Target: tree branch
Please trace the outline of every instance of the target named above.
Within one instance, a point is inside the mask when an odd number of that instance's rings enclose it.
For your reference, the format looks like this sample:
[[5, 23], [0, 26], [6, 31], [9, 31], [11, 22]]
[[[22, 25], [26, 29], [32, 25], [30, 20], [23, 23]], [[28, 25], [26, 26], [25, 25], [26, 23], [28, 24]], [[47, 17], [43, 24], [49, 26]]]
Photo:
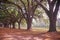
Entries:
[[56, 16], [58, 12], [60, 4], [60, 1], [57, 1], [55, 9], [53, 14]]
[[49, 16], [49, 13], [47, 12], [49, 12], [46, 7], [44, 7], [41, 3], [37, 2], [38, 4], [39, 5], [43, 8], [48, 16]]
[[20, 0], [24, 7], [25, 12], [27, 13], [27, 10], [25, 4], [22, 0]]
[[57, 0], [53, 0], [51, 3], [54, 5], [56, 1]]
[[35, 11], [35, 9], [39, 6], [37, 5], [39, 4], [35, 5], [32, 7], [33, 11], [34, 13]]
[[50, 4], [50, 0], [47, 0], [49, 4]]
[[28, 8], [28, 12], [30, 9], [30, 4], [29, 0], [27, 0]]
[[12, 4], [18, 7], [18, 9], [20, 9], [22, 14], [24, 17], [25, 18], [26, 18], [24, 13], [23, 12], [22, 8], [17, 4], [13, 3], [14, 2], [7, 1], [3, 2], [2, 0], [3, 3]]

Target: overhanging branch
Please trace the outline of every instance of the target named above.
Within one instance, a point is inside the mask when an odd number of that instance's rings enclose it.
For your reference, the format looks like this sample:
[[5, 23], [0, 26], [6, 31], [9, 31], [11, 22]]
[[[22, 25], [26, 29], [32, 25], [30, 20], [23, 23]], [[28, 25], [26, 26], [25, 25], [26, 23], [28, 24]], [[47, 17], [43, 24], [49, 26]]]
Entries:
[[25, 4], [22, 0], [20, 0], [24, 7], [24, 9], [26, 12], [27, 14], [27, 10]]
[[60, 1], [57, 1], [56, 6], [54, 12], [55, 17], [56, 16], [58, 12], [60, 4]]

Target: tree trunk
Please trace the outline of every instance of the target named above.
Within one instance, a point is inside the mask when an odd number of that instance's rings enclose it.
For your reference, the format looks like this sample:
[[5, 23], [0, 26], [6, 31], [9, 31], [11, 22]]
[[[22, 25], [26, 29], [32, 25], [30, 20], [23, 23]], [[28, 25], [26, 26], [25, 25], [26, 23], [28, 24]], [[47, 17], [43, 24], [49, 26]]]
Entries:
[[15, 23], [13, 23], [13, 28], [15, 28]]
[[10, 27], [11, 30], [11, 23], [9, 23]]
[[4, 27], [7, 28], [9, 28], [9, 25], [6, 23], [4, 23]]
[[20, 29], [20, 21], [18, 24], [18, 29]]
[[7, 28], [7, 24], [4, 24], [4, 27]]
[[31, 28], [32, 19], [29, 18], [27, 21], [27, 30], [30, 30]]
[[51, 17], [53, 18], [49, 18], [50, 23], [49, 32], [56, 32], [56, 19], [58, 18], [55, 17]]

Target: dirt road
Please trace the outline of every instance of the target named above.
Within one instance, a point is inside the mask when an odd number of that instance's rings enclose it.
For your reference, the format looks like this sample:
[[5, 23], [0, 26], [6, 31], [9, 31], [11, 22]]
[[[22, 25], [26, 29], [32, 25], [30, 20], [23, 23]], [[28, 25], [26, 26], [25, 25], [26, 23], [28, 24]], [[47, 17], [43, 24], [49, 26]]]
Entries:
[[[23, 30], [24, 31], [20, 30], [21, 31], [14, 29], [16, 30], [9, 30], [11, 29], [6, 30], [4, 29], [0, 29], [0, 40], [60, 40], [60, 32], [51, 32], [41, 33], [29, 31], [25, 31]], [[38, 34], [37, 35], [37, 33], [38, 33]]]

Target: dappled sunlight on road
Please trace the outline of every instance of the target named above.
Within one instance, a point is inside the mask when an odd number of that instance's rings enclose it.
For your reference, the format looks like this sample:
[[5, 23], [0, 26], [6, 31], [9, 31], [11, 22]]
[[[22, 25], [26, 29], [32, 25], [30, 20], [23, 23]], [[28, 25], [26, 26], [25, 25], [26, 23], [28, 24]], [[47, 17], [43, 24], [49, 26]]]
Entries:
[[47, 38], [44, 40], [54, 40], [51, 38]]
[[[58, 35], [53, 35], [51, 34], [51, 35], [50, 34], [40, 34], [35, 36], [35, 35], [33, 35], [31, 34], [31, 35], [14, 35], [14, 34], [13, 35], [12, 34], [5, 34], [5, 35], [4, 34], [0, 36], [0, 38], [1, 40], [60, 40], [60, 37], [58, 37]], [[57, 36], [57, 37], [54, 36]], [[59, 35], [60, 36], [60, 35]], [[58, 37], [58, 38], [57, 37]]]
[[46, 32], [42, 33], [44, 32], [41, 33], [40, 31], [32, 30], [33, 31], [29, 30], [30, 31], [23, 30], [11, 29], [0, 29], [0, 40], [60, 40], [60, 32]]

